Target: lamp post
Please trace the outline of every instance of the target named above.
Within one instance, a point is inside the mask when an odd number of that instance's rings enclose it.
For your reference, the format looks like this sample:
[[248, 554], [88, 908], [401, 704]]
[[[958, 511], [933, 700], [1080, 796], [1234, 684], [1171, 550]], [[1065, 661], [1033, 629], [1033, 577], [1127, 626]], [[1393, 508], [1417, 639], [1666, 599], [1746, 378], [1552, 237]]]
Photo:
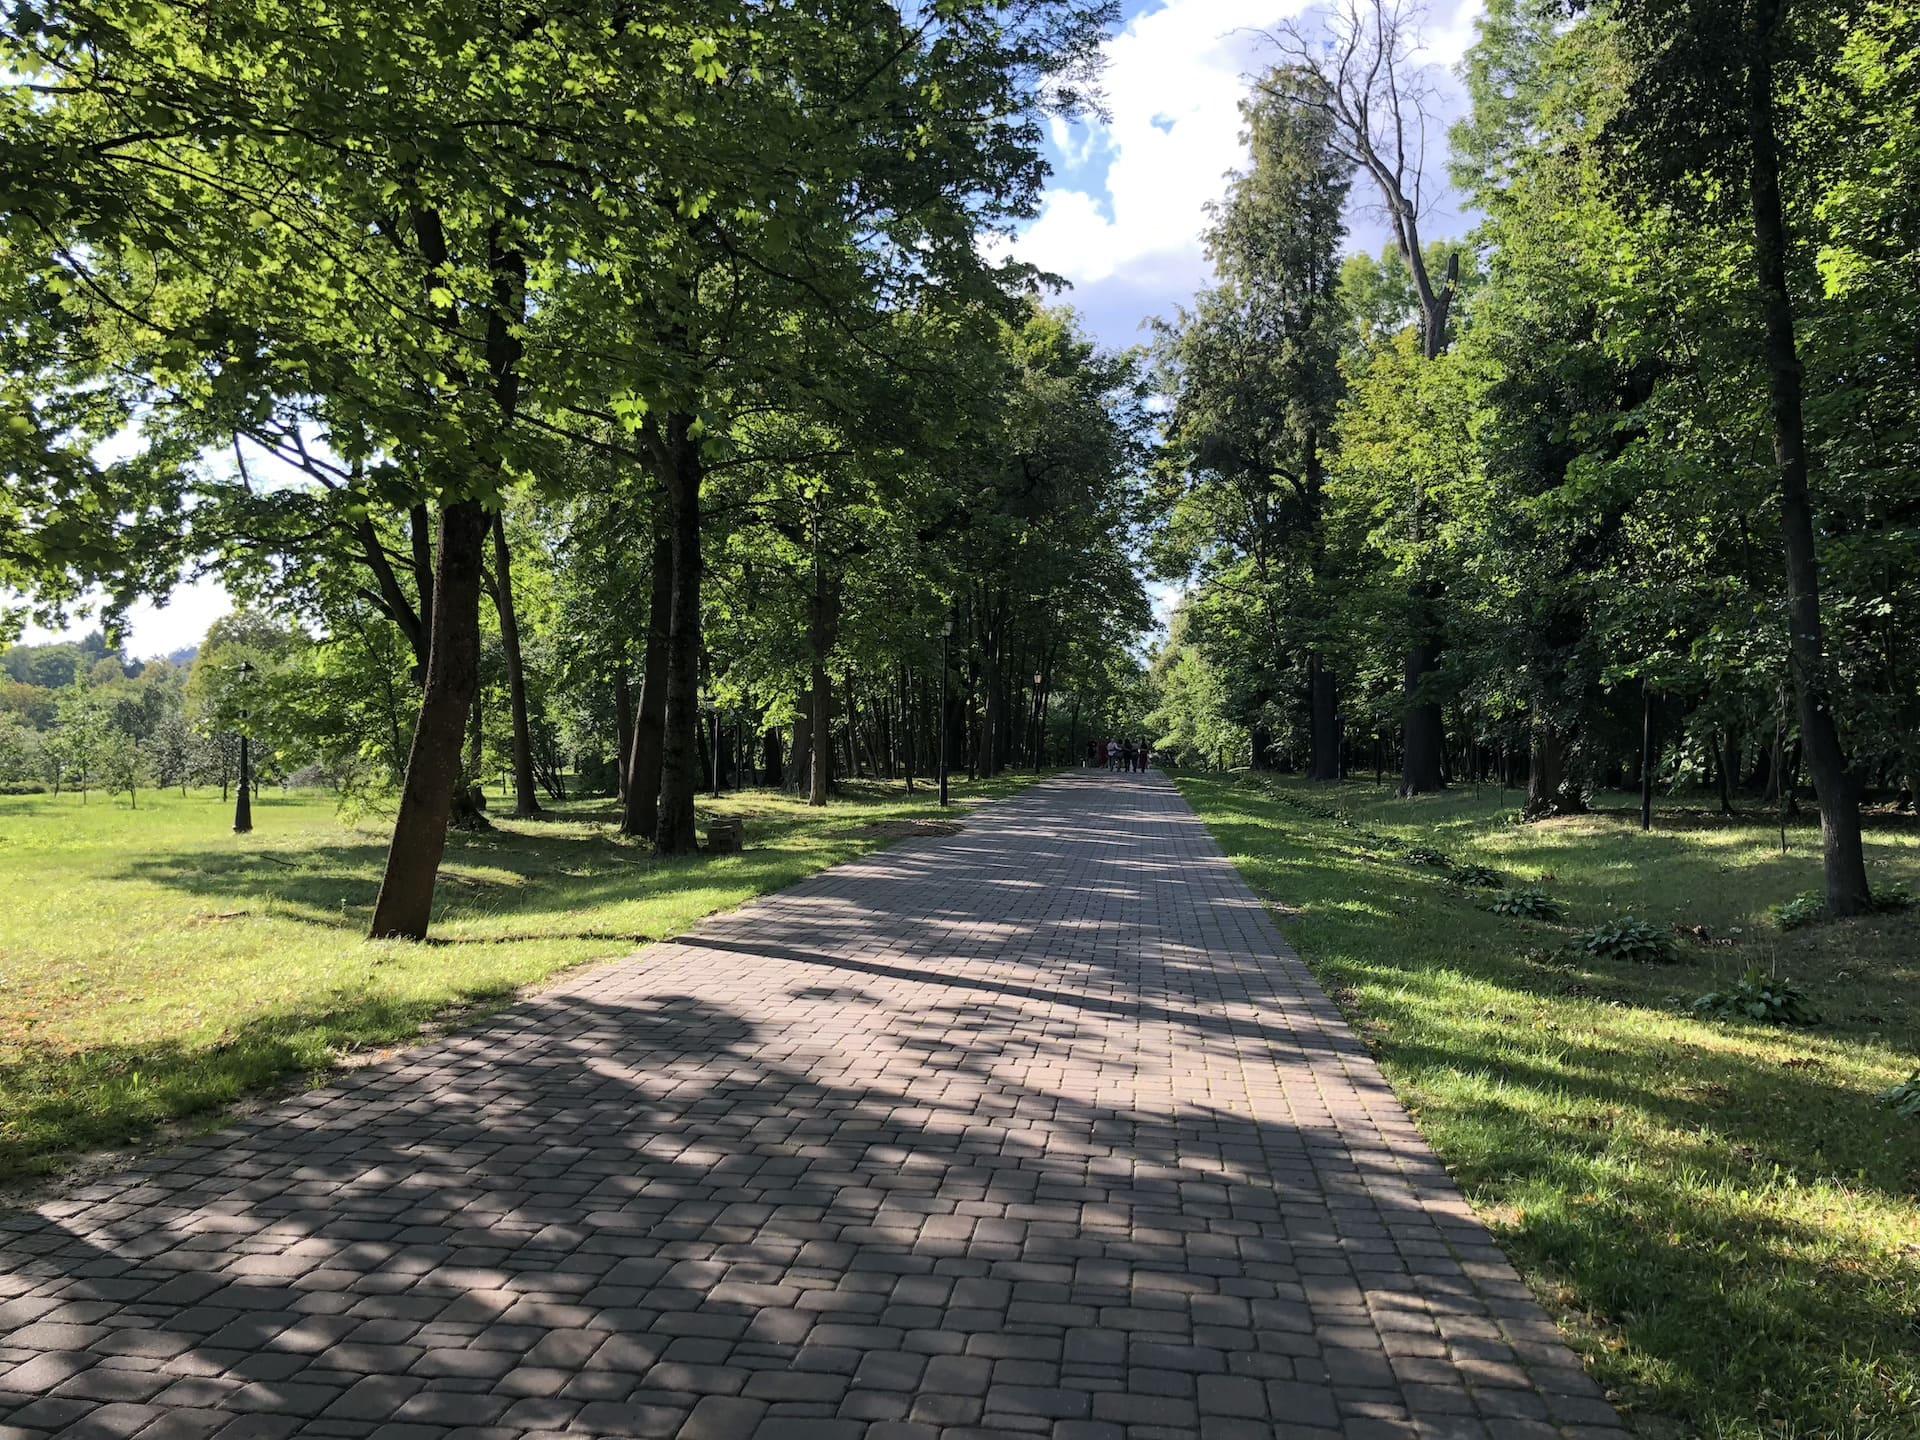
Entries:
[[719, 707], [716, 701], [708, 701], [711, 774], [711, 797], [717, 800], [720, 796], [720, 763], [719, 740], [720, 731], [719, 716]]
[[251, 804], [251, 768], [249, 718], [246, 696], [256, 668], [248, 661], [242, 660], [236, 670], [241, 706], [238, 715], [240, 725], [239, 780], [233, 829], [235, 834], [246, 834], [252, 831]]
[[941, 661], [941, 688], [939, 710], [939, 754], [938, 777], [939, 806], [946, 807], [949, 802], [948, 721], [948, 699], [949, 677], [948, 648], [953, 629], [953, 621], [950, 613], [943, 626]]
[[1033, 770], [1036, 775], [1040, 774], [1043, 764], [1045, 739], [1044, 720], [1042, 709], [1044, 677], [1042, 672], [1036, 670], [1033, 676], [1034, 696], [1034, 728], [1035, 732]]

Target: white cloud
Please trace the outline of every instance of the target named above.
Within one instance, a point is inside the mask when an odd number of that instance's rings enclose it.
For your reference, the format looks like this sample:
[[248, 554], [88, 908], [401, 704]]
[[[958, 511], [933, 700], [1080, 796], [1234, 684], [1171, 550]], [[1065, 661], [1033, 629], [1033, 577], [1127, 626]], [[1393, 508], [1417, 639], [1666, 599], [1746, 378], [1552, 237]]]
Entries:
[[1040, 214], [1015, 240], [1018, 257], [1080, 285], [1105, 280], [1149, 257], [1178, 258], [1195, 282], [1204, 274], [1200, 238], [1206, 224], [1205, 205], [1221, 196], [1226, 173], [1244, 162], [1238, 105], [1260, 46], [1257, 33], [1303, 8], [1301, 0], [1170, 0], [1159, 9], [1135, 18], [1106, 43], [1108, 119], [1082, 127], [1057, 126], [1053, 138], [1070, 171], [1104, 156], [1108, 163], [1104, 196], [1066, 183], [1049, 188]]
[[[1062, 172], [1048, 188], [1040, 214], [1011, 242], [1013, 255], [1070, 281], [1119, 340], [1120, 312], [1164, 313], [1209, 279], [1202, 246], [1208, 204], [1223, 196], [1227, 174], [1246, 165], [1239, 110], [1250, 77], [1271, 60], [1261, 34], [1310, 8], [1309, 0], [1166, 0], [1132, 19], [1105, 44], [1108, 120], [1050, 127]], [[1444, 176], [1444, 130], [1459, 101], [1451, 72], [1473, 40], [1483, 0], [1433, 0], [1422, 58], [1436, 68], [1441, 100], [1428, 167], [1430, 177]], [[1355, 187], [1352, 247], [1376, 250], [1385, 238], [1363, 178]], [[1453, 227], [1449, 196], [1437, 196], [1432, 220], [1442, 233]]]

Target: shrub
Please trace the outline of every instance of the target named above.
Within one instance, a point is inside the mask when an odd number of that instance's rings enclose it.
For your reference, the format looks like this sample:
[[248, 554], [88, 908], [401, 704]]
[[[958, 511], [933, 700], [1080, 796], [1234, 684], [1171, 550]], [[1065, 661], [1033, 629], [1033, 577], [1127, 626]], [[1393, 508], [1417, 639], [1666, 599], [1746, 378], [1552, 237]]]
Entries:
[[1493, 913], [1527, 919], [1552, 921], [1561, 918], [1562, 911], [1557, 902], [1545, 892], [1536, 888], [1522, 888], [1502, 891], [1492, 902], [1490, 908]]
[[1914, 907], [1917, 899], [1903, 887], [1896, 886], [1874, 894], [1872, 898], [1874, 911], [1878, 913], [1900, 913]]
[[1738, 980], [1724, 989], [1710, 992], [1696, 999], [1691, 1008], [1698, 1014], [1716, 1019], [1749, 1020], [1778, 1025], [1817, 1023], [1819, 1017], [1806, 1005], [1807, 995], [1788, 978], [1770, 978], [1756, 967], [1750, 969]]
[[1442, 869], [1451, 869], [1453, 863], [1447, 855], [1429, 846], [1409, 846], [1405, 852], [1405, 858], [1410, 865]]
[[1771, 907], [1770, 914], [1781, 930], [1798, 929], [1818, 922], [1826, 917], [1826, 906], [1822, 896], [1815, 894], [1805, 894], [1794, 899]]
[[1612, 920], [1579, 937], [1577, 945], [1589, 955], [1649, 963], [1667, 962], [1675, 958], [1675, 949], [1670, 936], [1646, 922], [1629, 915]]
[[1901, 1117], [1920, 1120], [1920, 1070], [1915, 1070], [1907, 1079], [1889, 1088], [1879, 1096], [1879, 1104], [1893, 1108]]
[[[1829, 918], [1824, 897], [1816, 893], [1807, 893], [1771, 908], [1770, 914], [1782, 930], [1791, 930], [1814, 924]], [[1903, 887], [1894, 886], [1871, 896], [1872, 913], [1890, 914], [1903, 912], [1916, 904], [1915, 897]]]
[[1455, 867], [1451, 877], [1455, 883], [1466, 887], [1492, 889], [1501, 887], [1504, 883], [1504, 877], [1500, 871], [1488, 866], [1477, 864], [1466, 864]]

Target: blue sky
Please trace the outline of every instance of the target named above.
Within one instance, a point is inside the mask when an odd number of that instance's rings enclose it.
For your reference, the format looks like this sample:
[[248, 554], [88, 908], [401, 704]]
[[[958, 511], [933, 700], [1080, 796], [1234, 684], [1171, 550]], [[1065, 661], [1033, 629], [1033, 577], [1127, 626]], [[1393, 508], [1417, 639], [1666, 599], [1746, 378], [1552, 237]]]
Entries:
[[[1238, 106], [1250, 78], [1272, 62], [1259, 33], [1306, 10], [1306, 0], [1125, 0], [1122, 20], [1105, 46], [1106, 119], [1053, 125], [1048, 148], [1054, 170], [1040, 212], [1011, 242], [1015, 254], [1071, 282], [1061, 300], [1077, 309], [1094, 336], [1112, 347], [1142, 343], [1148, 317], [1169, 317], [1209, 280], [1201, 245], [1207, 203], [1221, 196], [1229, 173], [1245, 165]], [[181, 587], [164, 606], [141, 601], [129, 616], [128, 650], [142, 659], [195, 644], [213, 621], [233, 607], [216, 579]], [[1436, 71], [1443, 120], [1457, 105], [1459, 88], [1450, 75], [1471, 39], [1481, 0], [1429, 0], [1425, 57]], [[1350, 248], [1378, 250], [1387, 238], [1364, 181], [1356, 183], [1350, 214]], [[1465, 224], [1441, 195], [1426, 223], [1430, 239], [1463, 232]], [[1433, 177], [1444, 170], [1444, 124], [1433, 131]], [[1164, 614], [1174, 592], [1155, 586], [1157, 607]], [[80, 622], [69, 633], [83, 634], [94, 622]], [[30, 630], [27, 639], [49, 639], [44, 631]]]
[[[1105, 47], [1106, 120], [1054, 127], [1048, 154], [1055, 168], [1041, 214], [1014, 242], [1016, 254], [1073, 282], [1063, 299], [1081, 312], [1093, 334], [1113, 346], [1141, 342], [1145, 317], [1170, 315], [1208, 280], [1200, 243], [1207, 203], [1221, 196], [1229, 173], [1245, 165], [1238, 106], [1251, 77], [1272, 62], [1260, 33], [1306, 10], [1303, 0], [1126, 0], [1122, 23]], [[1435, 71], [1443, 122], [1432, 133], [1431, 179], [1444, 171], [1444, 122], [1459, 97], [1452, 70], [1472, 38], [1480, 0], [1429, 0], [1425, 56]], [[1352, 247], [1377, 250], [1387, 238], [1362, 179], [1349, 216]], [[1448, 196], [1440, 195], [1427, 222], [1435, 238], [1465, 229]]]

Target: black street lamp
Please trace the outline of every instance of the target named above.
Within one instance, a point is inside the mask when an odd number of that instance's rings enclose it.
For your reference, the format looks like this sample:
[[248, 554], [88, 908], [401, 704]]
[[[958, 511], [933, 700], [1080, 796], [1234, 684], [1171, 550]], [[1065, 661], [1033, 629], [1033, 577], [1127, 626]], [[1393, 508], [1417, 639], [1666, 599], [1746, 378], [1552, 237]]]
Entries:
[[239, 781], [233, 829], [235, 834], [246, 834], [252, 831], [251, 802], [251, 763], [249, 725], [250, 712], [247, 707], [246, 695], [256, 668], [248, 661], [242, 660], [237, 668], [237, 682], [242, 703], [238, 715], [240, 725], [239, 748]]
[[708, 715], [711, 782], [711, 798], [718, 800], [720, 794], [719, 707], [717, 701], [703, 698], [702, 705]]
[[948, 648], [953, 629], [953, 622], [950, 613], [943, 626], [941, 661], [941, 684], [939, 724], [939, 756], [938, 779], [939, 805], [945, 808], [949, 803], [948, 722], [948, 705], [949, 677]]

